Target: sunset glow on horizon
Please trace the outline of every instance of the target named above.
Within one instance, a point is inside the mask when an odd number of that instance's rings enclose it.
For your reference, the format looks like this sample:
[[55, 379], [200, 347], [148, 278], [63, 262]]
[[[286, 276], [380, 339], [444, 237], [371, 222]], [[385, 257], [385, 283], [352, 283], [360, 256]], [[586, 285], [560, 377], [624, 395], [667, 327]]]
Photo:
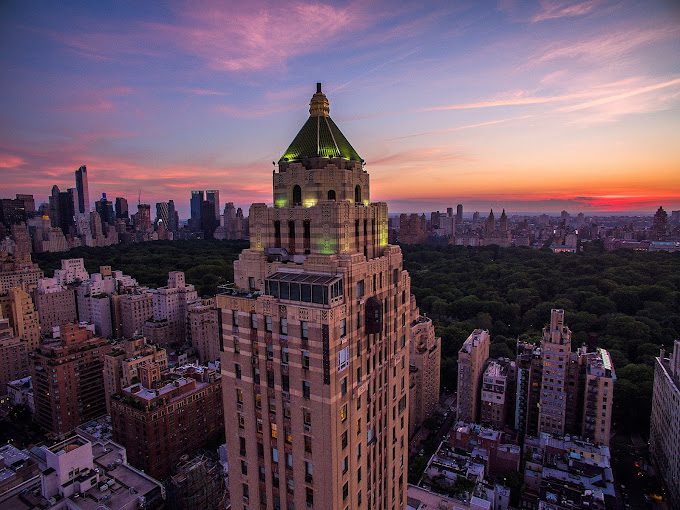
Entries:
[[120, 196], [149, 203], [174, 199], [182, 218], [187, 218], [190, 189], [219, 189], [222, 203], [233, 202], [246, 210], [251, 202], [272, 202], [272, 161], [277, 161], [307, 118], [309, 100], [319, 80], [330, 102], [330, 115], [364, 160], [371, 177], [371, 200], [388, 202], [391, 213], [442, 210], [462, 202], [467, 212], [504, 208], [510, 213], [568, 211], [572, 213], [651, 212], [660, 207], [680, 210], [680, 8], [675, 1], [644, 2], [595, 0], [524, 2], [421, 2], [405, 3], [356, 1], [325, 3], [302, 0], [274, 2], [151, 3], [125, 2], [107, 6], [90, 2], [4, 2], [0, 7], [2, 77], [0, 81], [0, 168], [2, 196], [31, 192], [39, 203], [46, 200], [52, 186], [73, 187], [73, 173], [82, 163], [88, 166], [91, 199]]

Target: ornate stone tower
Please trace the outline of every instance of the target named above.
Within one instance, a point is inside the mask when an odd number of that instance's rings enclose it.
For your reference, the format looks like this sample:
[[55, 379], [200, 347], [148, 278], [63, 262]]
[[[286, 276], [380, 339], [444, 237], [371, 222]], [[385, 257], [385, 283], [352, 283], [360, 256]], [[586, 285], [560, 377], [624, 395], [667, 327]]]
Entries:
[[273, 176], [274, 205], [252, 204], [250, 211], [250, 246], [234, 265], [234, 287], [223, 289], [216, 299], [221, 313], [222, 367], [232, 508], [401, 509], [406, 508], [408, 434], [409, 321], [411, 316], [410, 279], [403, 267], [401, 249], [387, 244], [387, 204], [370, 202], [369, 179], [363, 161], [330, 117], [329, 103], [319, 83], [310, 103], [310, 116], [279, 161]]

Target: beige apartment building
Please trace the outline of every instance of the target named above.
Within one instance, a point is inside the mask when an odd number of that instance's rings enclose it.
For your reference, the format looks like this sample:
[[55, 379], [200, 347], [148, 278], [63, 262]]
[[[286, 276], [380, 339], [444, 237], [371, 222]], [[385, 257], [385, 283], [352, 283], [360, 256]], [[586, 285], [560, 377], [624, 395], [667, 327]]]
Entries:
[[438, 406], [440, 390], [441, 338], [435, 336], [434, 326], [431, 319], [420, 314], [415, 304], [415, 299], [412, 295], [412, 308], [416, 311], [411, 322], [409, 347], [410, 361], [409, 373], [410, 383], [409, 399], [410, 403], [409, 418], [409, 436], [413, 433], [423, 422], [431, 416]]
[[249, 211], [250, 249], [244, 250], [234, 265], [235, 286], [223, 289], [216, 299], [221, 314], [222, 368], [231, 504], [233, 509], [406, 509], [409, 396], [410, 277], [404, 269], [400, 247], [387, 245], [387, 204], [370, 202], [369, 179], [362, 160], [329, 116], [329, 103], [318, 84], [310, 104], [310, 116], [285, 153], [273, 174], [274, 207], [254, 203]]
[[458, 353], [458, 375], [457, 398], [457, 421], [477, 423], [480, 412], [480, 391], [485, 363], [489, 357], [490, 343], [490, 336], [487, 330], [475, 329], [466, 340]]
[[564, 323], [564, 310], [558, 309], [552, 309], [550, 324], [543, 328], [543, 337], [541, 342], [542, 360], [542, 375], [538, 422], [538, 432], [552, 434], [560, 436], [564, 435], [567, 415], [567, 400], [566, 395], [568, 391], [567, 381], [569, 360], [571, 356], [571, 331]]
[[8, 318], [16, 336], [26, 344], [26, 351], [30, 352], [38, 348], [41, 336], [40, 329], [39, 317], [29, 293], [22, 288], [16, 287], [9, 290], [7, 294], [0, 297], [0, 317], [4, 317]]
[[660, 356], [656, 358], [650, 430], [650, 453], [666, 485], [671, 508], [680, 508], [680, 340], [675, 340], [673, 351], [668, 359], [664, 350], [661, 351]]
[[220, 356], [219, 319], [219, 315], [213, 298], [205, 299], [188, 307], [188, 315], [187, 319], [189, 326], [189, 333], [192, 346], [197, 350], [199, 362], [204, 364], [213, 361], [219, 360]]
[[145, 322], [153, 316], [153, 295], [145, 290], [138, 290], [137, 292], [122, 295], [116, 304], [120, 309], [120, 320], [122, 337], [131, 338], [141, 334], [144, 330]]
[[75, 289], [71, 286], [65, 286], [58, 283], [55, 278], [41, 278], [36, 288], [33, 292], [33, 297], [38, 314], [40, 326], [40, 331], [42, 335], [52, 336], [53, 328], [78, 321]]
[[482, 424], [498, 430], [503, 430], [508, 422], [511, 411], [514, 417], [514, 386], [516, 375], [516, 363], [506, 358], [495, 360], [490, 360], [485, 368], [482, 379], [480, 420]]
[[110, 413], [111, 397], [125, 388], [139, 381], [139, 368], [144, 365], [151, 364], [158, 365], [160, 372], [168, 369], [168, 362], [166, 350], [156, 345], [149, 345], [143, 336], [129, 340], [124, 340], [113, 345], [111, 350], [104, 358], [104, 383], [107, 413]]

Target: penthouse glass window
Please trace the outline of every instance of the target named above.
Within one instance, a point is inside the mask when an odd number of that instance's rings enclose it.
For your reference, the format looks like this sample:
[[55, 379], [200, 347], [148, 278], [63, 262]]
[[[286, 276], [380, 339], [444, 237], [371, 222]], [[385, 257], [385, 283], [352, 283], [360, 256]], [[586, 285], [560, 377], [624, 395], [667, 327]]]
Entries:
[[274, 297], [287, 300], [327, 305], [333, 300], [343, 296], [343, 287], [342, 278], [336, 275], [315, 274], [309, 273], [276, 272], [265, 279], [265, 293]]

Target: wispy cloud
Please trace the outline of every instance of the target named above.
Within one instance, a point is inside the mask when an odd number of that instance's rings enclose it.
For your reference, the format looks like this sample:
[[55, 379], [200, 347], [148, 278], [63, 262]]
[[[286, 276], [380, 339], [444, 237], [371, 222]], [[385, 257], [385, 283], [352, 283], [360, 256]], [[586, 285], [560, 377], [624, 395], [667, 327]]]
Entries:
[[526, 119], [532, 117], [531, 115], [524, 115], [522, 116], [492, 120], [476, 123], [462, 125], [449, 128], [445, 128], [434, 130], [420, 132], [386, 139], [389, 141], [406, 139], [411, 138], [456, 132], [501, 124], [513, 121]]
[[532, 16], [530, 21], [534, 23], [561, 18], [582, 16], [591, 13], [601, 2], [598, 0], [590, 0], [571, 2], [548, 0], [541, 1], [541, 8], [539, 12]]
[[16, 168], [22, 166], [25, 162], [23, 158], [10, 154], [4, 153], [0, 153], [0, 168], [5, 169], [9, 169]]
[[550, 45], [545, 49], [536, 54], [528, 60], [528, 65], [534, 65], [563, 60], [582, 60], [599, 64], [610, 63], [612, 59], [624, 56], [641, 47], [660, 41], [680, 36], [680, 26], [674, 24], [651, 28], [623, 27], [615, 31], [576, 41], [561, 41]]
[[672, 87], [676, 87], [680, 86], [680, 78], [676, 78], [658, 83], [623, 91], [612, 95], [607, 95], [603, 97], [572, 105], [559, 108], [558, 111], [572, 112], [596, 107], [619, 101], [636, 96]]
[[514, 106], [522, 106], [539, 105], [592, 97], [592, 92], [583, 92], [546, 96], [528, 95], [527, 91], [517, 91], [512, 93], [503, 95], [497, 98], [487, 100], [472, 102], [433, 106], [420, 109], [419, 112], [433, 112], [438, 111], [461, 110], [479, 109]]
[[174, 23], [153, 23], [146, 26], [154, 35], [181, 49], [206, 61], [212, 69], [230, 72], [247, 72], [281, 68], [293, 57], [318, 51], [334, 41], [336, 37], [352, 26], [361, 23], [352, 7], [337, 7], [314, 2], [299, 2], [285, 5], [252, 3], [235, 5], [228, 9], [219, 3], [209, 3], [196, 10], [195, 5], [178, 11], [178, 21]]
[[184, 93], [189, 95], [202, 96], [227, 96], [229, 93], [212, 89], [204, 88], [186, 88], [182, 87], [177, 89], [179, 92]]
[[[518, 91], [506, 94], [494, 99], [429, 107], [416, 110], [420, 112], [430, 112], [464, 110], [483, 109], [505, 107], [528, 107], [563, 103], [564, 105], [546, 112], [551, 114], [556, 113], [568, 114], [581, 111], [602, 109], [601, 113], [606, 114], [598, 117], [600, 121], [614, 119], [630, 113], [641, 113], [660, 110], [664, 104], [678, 97], [676, 89], [680, 88], [680, 78], [675, 78], [657, 81], [644, 77], [630, 77], [625, 79], [601, 84], [590, 84], [577, 91], [567, 91], [561, 94], [553, 95], [532, 94], [526, 91]], [[625, 100], [645, 96], [645, 101], [625, 104]], [[513, 118], [488, 121], [492, 124], [514, 120]], [[449, 130], [465, 129], [469, 127], [479, 127], [476, 123]], [[604, 112], [604, 107], [614, 104], [619, 105]], [[588, 122], [594, 121], [596, 117], [589, 115]], [[421, 133], [432, 134], [443, 131], [440, 130]], [[420, 136], [419, 132], [412, 136]]]

